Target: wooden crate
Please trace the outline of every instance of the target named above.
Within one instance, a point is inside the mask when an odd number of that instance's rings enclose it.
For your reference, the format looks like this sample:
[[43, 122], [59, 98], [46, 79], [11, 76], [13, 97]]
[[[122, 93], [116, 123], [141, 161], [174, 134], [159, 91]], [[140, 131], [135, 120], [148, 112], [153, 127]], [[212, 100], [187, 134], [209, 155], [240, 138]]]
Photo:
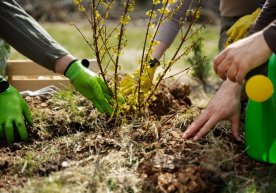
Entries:
[[[9, 83], [19, 90], [19, 91], [30, 90], [32, 91], [37, 90], [50, 85], [53, 85], [61, 89], [66, 89], [70, 85], [70, 81], [65, 77], [59, 74], [53, 72], [29, 60], [8, 60], [7, 70], [7, 74]], [[90, 59], [90, 64], [89, 69], [94, 71], [98, 71], [96, 59]]]

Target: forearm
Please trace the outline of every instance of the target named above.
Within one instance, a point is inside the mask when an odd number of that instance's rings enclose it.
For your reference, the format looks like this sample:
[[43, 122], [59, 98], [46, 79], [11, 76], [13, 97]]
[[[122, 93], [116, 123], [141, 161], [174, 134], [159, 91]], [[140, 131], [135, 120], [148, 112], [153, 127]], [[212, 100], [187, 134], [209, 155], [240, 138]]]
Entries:
[[[168, 47], [171, 45], [177, 35], [186, 16], [186, 13], [189, 8], [192, 1], [191, 0], [187, 0], [181, 1], [180, 0], [174, 4], [169, 6], [170, 11], [171, 10], [175, 10], [177, 8], [179, 9], [173, 13], [172, 17], [167, 20], [166, 19], [162, 25], [161, 25], [159, 29], [159, 33], [156, 37], [155, 39], [158, 41], [165, 43]], [[179, 3], [182, 2], [182, 4]]]
[[158, 60], [160, 59], [169, 46], [165, 43], [161, 41], [160, 41], [158, 45], [154, 47], [152, 54], [152, 57]]
[[55, 71], [55, 61], [63, 56], [68, 55], [68, 51], [60, 45], [45, 31], [41, 25], [40, 25], [29, 15], [13, 0], [2, 0], [0, 3], [0, 21], [1, 25], [0, 32], [0, 36], [4, 39], [17, 50], [22, 54], [39, 64], [51, 70]]

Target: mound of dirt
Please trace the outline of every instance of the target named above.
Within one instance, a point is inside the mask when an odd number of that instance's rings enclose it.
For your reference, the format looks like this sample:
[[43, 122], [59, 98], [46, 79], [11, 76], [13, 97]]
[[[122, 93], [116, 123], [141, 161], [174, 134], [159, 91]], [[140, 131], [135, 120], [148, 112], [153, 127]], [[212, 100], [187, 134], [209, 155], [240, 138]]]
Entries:
[[189, 97], [188, 97], [191, 92], [191, 88], [183, 83], [175, 83], [170, 86], [164, 85], [166, 84], [161, 84], [155, 92], [154, 95], [156, 99], [150, 103], [149, 108], [152, 113], [158, 116], [166, 115], [174, 113], [177, 111], [182, 110], [191, 106], [193, 104], [192, 103]]

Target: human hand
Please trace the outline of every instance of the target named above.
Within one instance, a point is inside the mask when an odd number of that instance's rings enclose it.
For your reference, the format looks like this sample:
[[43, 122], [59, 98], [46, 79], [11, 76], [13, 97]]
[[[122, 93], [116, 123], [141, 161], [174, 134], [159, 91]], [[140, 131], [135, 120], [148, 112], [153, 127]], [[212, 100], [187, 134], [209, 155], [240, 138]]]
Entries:
[[[151, 89], [153, 77], [157, 67], [161, 64], [160, 63], [158, 60], [155, 59], [150, 61], [149, 68], [145, 69], [144, 70], [145, 76], [142, 76], [141, 83], [141, 88], [143, 93], [146, 93]], [[134, 90], [138, 83], [137, 83], [140, 71], [140, 68], [133, 73], [131, 74], [126, 74], [121, 81], [119, 85], [120, 88], [126, 96], [131, 94]]]
[[110, 116], [112, 114], [113, 110], [109, 102], [111, 99], [108, 88], [102, 78], [95, 73], [91, 71], [87, 68], [82, 65], [80, 61], [76, 60], [69, 66], [69, 67], [67, 71], [65, 72], [65, 76], [70, 79], [71, 83], [74, 85], [75, 89], [92, 102], [95, 107], [102, 113], [106, 113]]
[[226, 34], [228, 37], [227, 42], [226, 40], [225, 47], [226, 47], [233, 43], [234, 42], [238, 41], [240, 39], [244, 38], [247, 34], [251, 27], [253, 25], [261, 10], [262, 9], [258, 8], [251, 14], [244, 16], [237, 20], [227, 32]]
[[9, 144], [10, 143], [14, 142], [14, 129], [16, 128], [21, 140], [27, 140], [28, 136], [27, 130], [26, 129], [25, 122], [26, 122], [30, 125], [32, 125], [32, 121], [31, 114], [27, 105], [25, 101], [14, 87], [10, 86], [9, 85], [8, 89], [0, 93], [0, 139], [5, 139], [5, 137]]
[[219, 121], [225, 120], [229, 120], [231, 123], [231, 127], [233, 136], [239, 141], [241, 140], [238, 129], [239, 129], [240, 113], [240, 100], [241, 86], [228, 80], [223, 82], [220, 88], [214, 96], [200, 115], [188, 128], [183, 134], [183, 138], [186, 139], [193, 137], [193, 140], [197, 140], [201, 138], [207, 134]]
[[266, 62], [271, 54], [272, 53], [265, 40], [262, 31], [259, 32], [232, 44], [224, 50], [215, 58], [214, 63], [214, 69], [217, 74], [223, 79], [229, 78], [232, 81], [237, 83], [242, 84], [246, 74], [251, 70], [260, 65]]

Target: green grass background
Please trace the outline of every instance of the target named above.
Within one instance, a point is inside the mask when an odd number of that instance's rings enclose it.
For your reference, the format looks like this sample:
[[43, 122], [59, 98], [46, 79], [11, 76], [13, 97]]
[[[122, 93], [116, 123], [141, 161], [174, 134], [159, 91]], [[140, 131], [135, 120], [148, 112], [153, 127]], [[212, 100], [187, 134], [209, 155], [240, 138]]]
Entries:
[[[41, 25], [45, 28], [52, 37], [70, 52], [74, 55], [79, 58], [95, 58], [93, 53], [90, 47], [86, 43], [76, 28], [70, 23], [42, 23]], [[146, 26], [145, 22], [134, 21], [127, 26], [127, 45], [124, 49], [124, 53], [120, 59], [120, 63], [122, 66], [122, 70], [127, 72], [135, 70], [138, 66], [138, 61], [141, 57], [145, 33], [146, 31]], [[212, 61], [214, 57], [218, 52], [217, 46], [218, 42], [219, 32], [219, 26], [213, 25], [209, 25], [201, 32], [201, 36], [204, 38], [203, 45], [203, 54], [207, 56], [210, 60], [210, 65], [212, 65]], [[85, 35], [88, 40], [92, 40], [92, 32], [89, 25], [84, 22], [80, 22], [78, 23], [74, 23], [81, 31]], [[169, 58], [175, 51], [179, 43], [178, 37], [176, 39], [166, 53], [166, 58]], [[11, 54], [9, 59], [27, 59], [16, 51], [17, 50], [12, 49]], [[181, 68], [187, 64], [186, 59], [188, 59], [184, 57], [173, 67], [177, 69]], [[110, 28], [114, 27], [114, 24], [110, 23]]]

